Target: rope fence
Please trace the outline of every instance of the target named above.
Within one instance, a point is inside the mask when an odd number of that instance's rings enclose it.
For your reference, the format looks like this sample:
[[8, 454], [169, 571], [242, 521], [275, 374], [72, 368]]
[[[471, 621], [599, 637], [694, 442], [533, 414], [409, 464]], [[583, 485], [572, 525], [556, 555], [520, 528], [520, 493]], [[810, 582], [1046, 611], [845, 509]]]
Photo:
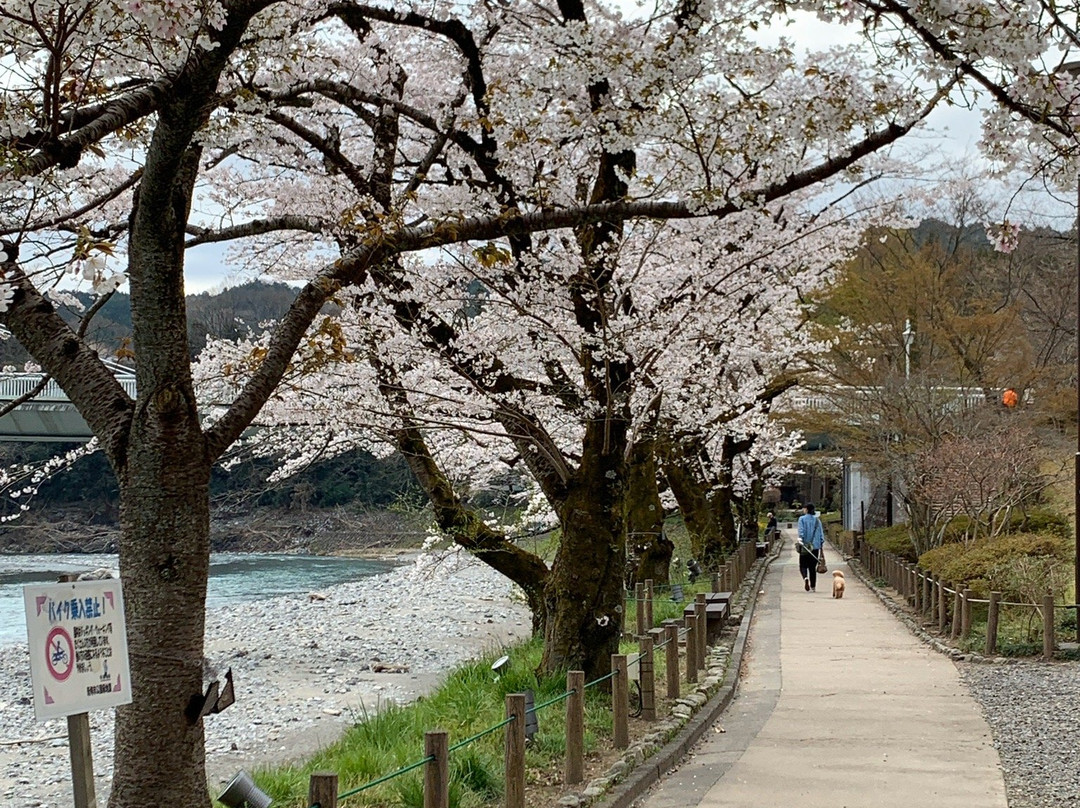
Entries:
[[705, 669], [708, 643], [717, 640], [729, 617], [732, 592], [737, 591], [760, 553], [754, 543], [744, 543], [713, 573], [711, 592], [695, 592], [683, 612], [683, 619], [666, 619], [661, 626], [653, 625], [654, 592], [683, 588], [680, 584], [654, 586], [652, 581], [635, 584], [634, 597], [625, 597], [625, 602], [637, 604], [636, 634], [630, 636], [638, 642], [637, 655], [612, 654], [610, 672], [585, 683], [583, 671], [568, 671], [565, 691], [531, 707], [525, 692], [506, 695], [506, 717], [500, 722], [450, 746], [446, 732], [440, 730], [425, 732], [425, 755], [421, 759], [350, 790], [338, 793], [338, 774], [329, 771], [310, 774], [308, 805], [312, 808], [337, 808], [337, 803], [423, 767], [424, 771], [424, 808], [449, 808], [449, 755], [499, 730], [505, 730], [505, 808], [524, 808], [527, 717], [560, 703], [566, 702], [566, 742], [564, 782], [573, 785], [584, 780], [584, 699], [586, 691], [611, 680], [612, 745], [617, 749], [628, 748], [631, 680], [639, 693], [639, 716], [646, 721], [656, 721], [656, 655], [663, 650], [667, 699], [672, 702], [680, 697], [682, 678], [688, 683], [696, 683], [698, 672]]
[[[1056, 610], [1077, 610], [1078, 604], [1055, 604], [1053, 596], [1046, 594], [1039, 603], [1003, 600], [1001, 592], [992, 591], [987, 598], [975, 597], [971, 589], [947, 581], [893, 553], [869, 546], [857, 532], [851, 550], [872, 579], [882, 582], [898, 594], [905, 605], [913, 610], [924, 628], [935, 628], [940, 636], [953, 644], [970, 646], [975, 639], [972, 628], [974, 607], [979, 607], [980, 617], [985, 614], [986, 621], [983, 651], [987, 656], [999, 654], [1002, 608], [1028, 611], [1023, 630], [1025, 637], [1031, 638], [1035, 618], [1041, 616], [1042, 659], [1050, 661], [1057, 650], [1056, 627]], [[1011, 628], [1016, 630], [1015, 617]], [[1030, 643], [1020, 643], [1025, 647]]]

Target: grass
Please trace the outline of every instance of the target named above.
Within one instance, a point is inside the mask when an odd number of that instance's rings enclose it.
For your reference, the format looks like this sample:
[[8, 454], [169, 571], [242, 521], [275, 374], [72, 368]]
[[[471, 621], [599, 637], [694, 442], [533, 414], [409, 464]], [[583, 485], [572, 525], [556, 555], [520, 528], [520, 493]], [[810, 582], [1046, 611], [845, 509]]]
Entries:
[[[539, 639], [510, 650], [510, 663], [496, 676], [491, 670], [491, 658], [467, 664], [451, 673], [441, 687], [407, 707], [392, 707], [370, 715], [361, 709], [357, 715], [358, 723], [347, 731], [341, 740], [302, 764], [262, 769], [255, 773], [256, 782], [280, 807], [306, 808], [309, 775], [314, 771], [327, 770], [339, 774], [339, 793], [350, 791], [423, 759], [423, 732], [438, 728], [448, 732], [450, 747], [478, 735], [482, 736], [450, 753], [451, 805], [460, 808], [492, 805], [500, 799], [503, 788], [504, 731], [500, 728], [482, 735], [505, 718], [505, 695], [532, 689], [537, 706], [565, 693], [565, 676], [536, 677], [542, 651]], [[565, 706], [560, 702], [537, 711], [539, 730], [528, 750], [527, 763], [533, 776], [553, 765], [561, 766], [565, 743]], [[348, 797], [350, 805], [423, 806], [421, 767]], [[599, 739], [610, 737], [610, 699], [595, 686], [586, 693], [586, 751], [596, 746]]]
[[[1043, 651], [1041, 614], [1031, 606], [1003, 606], [999, 612], [997, 647], [997, 655], [1008, 657], [1024, 657], [1041, 656]], [[957, 645], [964, 652], [984, 653], [987, 627], [987, 604], [973, 604], [971, 633], [967, 636], [958, 638]], [[1075, 609], [1055, 609], [1055, 631], [1058, 641], [1075, 638], [1076, 624]], [[1056, 657], [1067, 658], [1076, 653], [1059, 651]]]
[[[449, 733], [451, 778], [450, 801], [452, 808], [485, 808], [501, 802], [504, 784], [503, 763], [505, 730], [496, 727], [505, 719], [505, 695], [532, 690], [537, 706], [565, 694], [565, 674], [537, 677], [543, 649], [539, 637], [509, 650], [510, 663], [496, 676], [491, 669], [492, 657], [465, 664], [449, 674], [439, 689], [409, 705], [390, 707], [371, 713], [361, 704], [356, 711], [356, 722], [340, 740], [303, 763], [261, 768], [252, 773], [258, 786], [272, 798], [276, 808], [308, 808], [309, 775], [317, 771], [334, 771], [339, 776], [339, 795], [363, 788], [345, 799], [344, 806], [423, 807], [423, 769], [422, 765], [366, 789], [366, 785], [422, 761], [425, 730], [442, 729]], [[560, 701], [537, 710], [539, 729], [526, 751], [527, 785], [543, 785], [558, 781], [565, 755], [565, 701]], [[610, 697], [598, 686], [587, 689], [585, 703], [585, 755], [609, 745], [611, 736]], [[685, 564], [672, 565], [672, 581], [683, 586], [684, 600], [672, 601], [667, 588], [657, 588], [653, 605], [653, 622], [657, 625], [670, 618], [682, 618], [684, 606], [698, 593], [711, 590], [711, 579], [704, 575], [692, 585], [685, 579]], [[666, 527], [679, 559], [689, 558], [689, 537], [680, 520]], [[535, 550], [553, 555], [558, 535], [551, 534], [535, 540]], [[626, 604], [626, 627], [636, 626], [636, 604], [631, 597]], [[655, 653], [654, 664], [662, 682], [665, 651]], [[620, 650], [632, 657], [637, 655], [637, 643], [624, 643]]]

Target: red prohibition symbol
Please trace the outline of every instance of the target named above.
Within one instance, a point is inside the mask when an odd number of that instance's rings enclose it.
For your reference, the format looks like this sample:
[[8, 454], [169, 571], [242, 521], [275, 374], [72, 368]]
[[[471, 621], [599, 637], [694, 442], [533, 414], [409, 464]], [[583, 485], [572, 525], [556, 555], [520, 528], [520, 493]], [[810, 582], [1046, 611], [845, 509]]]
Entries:
[[70, 675], [74, 666], [74, 649], [72, 640], [66, 630], [61, 627], [54, 627], [48, 635], [46, 646], [46, 663], [50, 673], [57, 681], [64, 682]]

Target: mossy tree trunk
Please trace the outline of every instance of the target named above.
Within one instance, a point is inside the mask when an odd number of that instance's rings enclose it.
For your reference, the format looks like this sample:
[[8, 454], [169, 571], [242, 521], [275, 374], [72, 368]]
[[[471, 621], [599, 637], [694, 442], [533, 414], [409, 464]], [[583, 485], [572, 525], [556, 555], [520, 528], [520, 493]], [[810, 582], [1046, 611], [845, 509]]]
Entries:
[[631, 446], [629, 468], [629, 490], [627, 500], [627, 531], [628, 553], [634, 556], [632, 581], [642, 582], [649, 580], [666, 585], [670, 580], [670, 566], [675, 546], [664, 534], [664, 514], [659, 492], [656, 455], [655, 420], [659, 410], [659, 395], [650, 409], [650, 417], [642, 427], [638, 437]]
[[626, 440], [626, 421], [598, 419], [587, 424], [581, 464], [567, 487], [567, 494], [560, 513], [562, 535], [545, 590], [547, 625], [541, 669], [548, 672], [571, 668], [583, 669], [588, 680], [610, 673], [610, 655], [617, 652], [623, 621], [623, 572], [625, 565], [625, 502], [627, 481]]

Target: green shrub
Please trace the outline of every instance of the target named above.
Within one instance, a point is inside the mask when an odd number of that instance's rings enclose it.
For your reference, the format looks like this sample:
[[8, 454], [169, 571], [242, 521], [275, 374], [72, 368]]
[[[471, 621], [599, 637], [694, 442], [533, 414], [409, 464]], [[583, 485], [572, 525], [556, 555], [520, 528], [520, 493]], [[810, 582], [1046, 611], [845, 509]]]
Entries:
[[[1009, 522], [1003, 533], [1007, 534], [1020, 533], [1043, 533], [1065, 538], [1072, 537], [1072, 528], [1070, 522], [1061, 514], [1042, 508], [1036, 508], [1025, 511], [1015, 510], [1010, 515]], [[969, 532], [970, 518], [964, 515], [959, 515], [952, 518], [944, 531], [943, 544], [963, 541]]]
[[873, 547], [881, 551], [892, 553], [910, 561], [915, 561], [915, 551], [906, 525], [900, 524], [889, 527], [873, 529], [866, 531], [866, 541]]
[[959, 543], [947, 544], [924, 553], [919, 559], [919, 565], [952, 584], [971, 588], [977, 597], [985, 597], [992, 587], [1002, 591], [1006, 599], [1032, 599], [1032, 581], [1060, 589], [1060, 573], [1055, 570], [1072, 557], [1070, 544], [1057, 535], [1042, 533], [1016, 533], [978, 541], [969, 547]]

